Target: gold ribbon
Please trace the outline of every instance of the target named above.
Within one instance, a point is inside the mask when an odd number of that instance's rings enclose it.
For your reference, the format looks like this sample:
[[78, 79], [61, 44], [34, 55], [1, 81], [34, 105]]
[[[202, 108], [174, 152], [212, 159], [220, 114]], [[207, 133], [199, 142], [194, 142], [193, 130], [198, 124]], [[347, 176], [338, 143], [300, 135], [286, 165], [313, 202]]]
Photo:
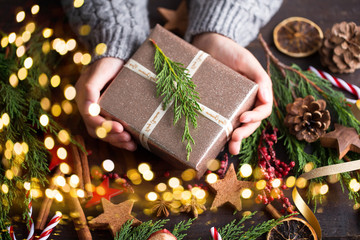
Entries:
[[[327, 166], [314, 169], [311, 171], [303, 174], [298, 178], [303, 178], [309, 180], [320, 177], [337, 174], [353, 171], [360, 169], [360, 160], [359, 160]], [[307, 205], [299, 193], [295, 186], [292, 193], [292, 197], [295, 205], [299, 211], [314, 229], [319, 239], [323, 238], [322, 237], [321, 228], [319, 223], [316, 217], [312, 211]]]

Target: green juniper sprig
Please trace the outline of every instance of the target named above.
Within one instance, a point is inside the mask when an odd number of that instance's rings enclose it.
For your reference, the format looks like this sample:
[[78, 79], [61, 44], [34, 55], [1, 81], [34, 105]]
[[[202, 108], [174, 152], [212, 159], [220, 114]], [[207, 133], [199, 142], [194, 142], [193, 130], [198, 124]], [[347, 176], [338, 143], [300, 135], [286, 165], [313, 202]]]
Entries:
[[182, 63], [175, 62], [168, 58], [159, 47], [154, 40], [150, 39], [156, 49], [154, 59], [155, 70], [157, 74], [157, 97], [163, 96], [163, 109], [167, 109], [168, 105], [174, 102], [174, 119], [173, 124], [175, 125], [184, 115], [185, 119], [185, 123], [184, 132], [182, 138], [182, 142], [186, 139], [187, 161], [189, 159], [192, 148], [191, 144], [196, 144], [190, 133], [189, 123], [190, 121], [194, 128], [198, 127], [196, 118], [198, 115], [196, 111], [202, 110], [197, 102], [199, 99], [199, 94], [195, 89], [196, 86], [191, 79], [191, 77], [186, 68], [184, 68]]

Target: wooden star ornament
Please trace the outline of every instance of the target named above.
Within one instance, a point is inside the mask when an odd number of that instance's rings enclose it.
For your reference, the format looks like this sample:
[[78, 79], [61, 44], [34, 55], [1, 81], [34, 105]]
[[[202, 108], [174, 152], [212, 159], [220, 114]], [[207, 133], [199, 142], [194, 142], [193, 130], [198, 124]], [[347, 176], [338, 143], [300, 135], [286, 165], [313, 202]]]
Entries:
[[183, 0], [179, 5], [177, 9], [175, 10], [168, 9], [159, 7], [158, 9], [157, 9], [161, 16], [167, 21], [165, 25], [164, 24], [164, 28], [170, 31], [172, 31], [182, 36], [184, 36], [188, 25], [188, 12], [186, 2], [186, 0]]
[[337, 148], [339, 155], [339, 159], [342, 159], [347, 153], [349, 151], [360, 153], [360, 142], [359, 135], [356, 130], [356, 129], [343, 126], [339, 124], [335, 124], [335, 130], [324, 135], [320, 138], [321, 145], [324, 147]]
[[243, 188], [249, 188], [254, 186], [253, 182], [246, 181], [242, 181], [238, 180], [233, 164], [231, 164], [224, 178], [219, 180], [209, 186], [217, 193], [211, 207], [211, 209], [221, 206], [226, 203], [230, 203], [233, 206], [239, 211], [242, 210], [242, 204], [240, 196], [241, 192]]
[[133, 206], [133, 201], [129, 200], [122, 202], [118, 204], [114, 204], [104, 198], [101, 199], [104, 213], [93, 219], [88, 223], [95, 228], [99, 227], [103, 227], [105, 225], [109, 227], [115, 237], [117, 232], [121, 229], [122, 225], [126, 223], [129, 220], [133, 220], [133, 224], [137, 225], [142, 222], [137, 219], [131, 215], [131, 213]]

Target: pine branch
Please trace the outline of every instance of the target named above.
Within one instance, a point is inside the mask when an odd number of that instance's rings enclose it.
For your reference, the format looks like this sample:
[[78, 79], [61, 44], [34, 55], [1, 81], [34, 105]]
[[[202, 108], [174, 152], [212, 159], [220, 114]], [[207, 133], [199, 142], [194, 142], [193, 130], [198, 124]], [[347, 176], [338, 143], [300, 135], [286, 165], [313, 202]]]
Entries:
[[185, 123], [184, 132], [182, 138], [182, 142], [186, 141], [187, 159], [188, 161], [192, 150], [192, 144], [196, 144], [190, 133], [190, 121], [195, 129], [197, 126], [197, 111], [201, 110], [199, 105], [197, 102], [199, 99], [199, 93], [194, 90], [196, 86], [192, 81], [190, 76], [181, 63], [175, 62], [168, 58], [159, 47], [154, 40], [150, 39], [156, 49], [154, 59], [154, 64], [157, 75], [157, 97], [163, 96], [163, 108], [165, 109], [174, 101], [174, 119], [173, 124], [175, 125], [183, 116], [185, 119]]
[[193, 222], [196, 218], [192, 218], [187, 221], [182, 221], [175, 225], [173, 230], [172, 233], [177, 239], [177, 240], [181, 240], [188, 235], [185, 233], [180, 233], [186, 231], [191, 227], [191, 226]]
[[146, 239], [153, 233], [157, 231], [162, 229], [164, 226], [169, 220], [170, 219], [163, 219], [155, 222], [151, 221], [152, 220], [143, 223], [137, 227], [133, 227], [132, 224], [133, 220], [129, 221], [128, 221], [123, 225], [121, 229], [117, 234], [115, 238], [115, 240], [124, 240], [122, 239], [131, 240]]

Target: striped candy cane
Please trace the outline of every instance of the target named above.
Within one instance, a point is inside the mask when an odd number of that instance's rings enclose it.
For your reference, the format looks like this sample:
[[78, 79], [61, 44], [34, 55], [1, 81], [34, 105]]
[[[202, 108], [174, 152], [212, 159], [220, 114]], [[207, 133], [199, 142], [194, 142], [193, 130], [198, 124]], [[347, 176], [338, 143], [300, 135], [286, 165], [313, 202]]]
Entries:
[[215, 227], [212, 227], [210, 230], [212, 238], [215, 240], [222, 240], [222, 239], [221, 235], [220, 235]]
[[346, 98], [347, 101], [354, 104], [359, 98], [360, 100], [360, 89], [358, 86], [348, 83], [341, 79], [333, 76], [328, 73], [317, 69], [311, 66], [309, 68], [310, 71], [314, 72], [317, 76], [327, 80], [331, 82], [333, 86], [335, 86], [348, 92], [352, 94], [356, 97], [356, 99], [352, 99]]
[[45, 240], [49, 237], [56, 226], [60, 221], [62, 217], [62, 214], [59, 212], [57, 212], [47, 225], [45, 229], [43, 231], [38, 238], [40, 240]]

